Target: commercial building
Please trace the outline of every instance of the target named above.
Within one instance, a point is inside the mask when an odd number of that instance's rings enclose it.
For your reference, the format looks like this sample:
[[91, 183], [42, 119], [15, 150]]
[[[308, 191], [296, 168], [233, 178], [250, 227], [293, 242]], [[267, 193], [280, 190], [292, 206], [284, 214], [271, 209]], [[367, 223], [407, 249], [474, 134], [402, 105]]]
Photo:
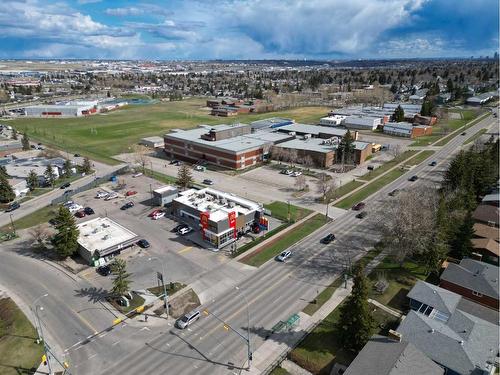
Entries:
[[154, 190], [153, 193], [153, 198], [155, 205], [160, 206], [165, 206], [171, 203], [178, 195], [178, 190], [176, 187], [167, 185], [160, 188]]
[[120, 253], [124, 249], [133, 245], [140, 238], [133, 232], [112, 220], [106, 217], [97, 217], [97, 218], [81, 223], [77, 225], [79, 232], [78, 242], [80, 255], [90, 264], [95, 266], [107, 261]]
[[382, 131], [386, 134], [402, 137], [410, 138], [414, 138], [418, 137], [432, 134], [432, 127], [423, 125], [414, 125], [410, 123], [404, 122], [390, 122], [385, 124]]
[[[335, 127], [331, 127], [307, 124], [293, 123], [293, 124], [282, 126], [276, 129], [278, 132], [287, 133], [292, 135], [308, 137], [313, 138], [319, 138], [328, 139], [334, 137], [343, 138], [347, 132], [347, 129]], [[357, 140], [358, 136], [357, 130], [351, 133], [353, 139]]]
[[492, 100], [496, 97], [498, 97], [498, 93], [494, 92], [486, 92], [488, 93], [483, 93], [466, 99], [466, 103], [470, 105], [477, 106], [483, 105], [484, 104], [491, 100]]
[[289, 125], [294, 123], [294, 120], [286, 118], [272, 117], [274, 118], [270, 118], [254, 121], [250, 123], [253, 132], [255, 132], [261, 130], [266, 130], [278, 128], [282, 126]]
[[352, 115], [345, 118], [343, 124], [346, 128], [350, 129], [367, 130], [371, 131], [377, 129], [378, 126], [384, 124], [384, 119], [381, 117], [376, 117], [356, 115]]
[[179, 197], [175, 198], [172, 203], [174, 215], [191, 226], [197, 231], [201, 233], [202, 239], [209, 246], [219, 249], [235, 241], [238, 235], [245, 233], [251, 230], [253, 226], [260, 223], [263, 216], [263, 206], [250, 200], [210, 188], [205, 188], [200, 190], [192, 189], [179, 193]]
[[321, 118], [319, 122], [319, 125], [326, 126], [340, 126], [347, 116], [341, 115], [332, 115], [330, 116]]
[[142, 138], [139, 142], [140, 145], [143, 145], [150, 148], [159, 148], [164, 146], [164, 140], [162, 137], [156, 136], [152, 136], [154, 137], [150, 137]]
[[29, 106], [25, 108], [25, 115], [28, 117], [79, 117], [96, 113], [98, 101], [69, 101], [61, 104]]

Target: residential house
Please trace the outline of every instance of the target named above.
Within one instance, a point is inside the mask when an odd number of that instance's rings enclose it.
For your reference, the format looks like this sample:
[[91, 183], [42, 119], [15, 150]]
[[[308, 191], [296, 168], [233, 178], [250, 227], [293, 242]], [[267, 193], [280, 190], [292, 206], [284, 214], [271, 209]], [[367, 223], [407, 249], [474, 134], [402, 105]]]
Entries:
[[493, 227], [499, 227], [499, 216], [500, 212], [500, 208], [492, 205], [484, 204], [480, 204], [473, 213], [473, 217], [476, 222], [483, 223]]
[[474, 255], [473, 257], [485, 262], [493, 264], [499, 266], [499, 250], [500, 244], [494, 240], [486, 238], [475, 238], [471, 240], [474, 250]]

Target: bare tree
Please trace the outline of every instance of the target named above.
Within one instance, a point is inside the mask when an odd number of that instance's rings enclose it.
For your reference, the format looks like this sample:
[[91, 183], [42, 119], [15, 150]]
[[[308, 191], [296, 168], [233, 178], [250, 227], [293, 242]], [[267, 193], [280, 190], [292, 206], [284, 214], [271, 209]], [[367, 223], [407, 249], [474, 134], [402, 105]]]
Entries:
[[33, 241], [33, 244], [35, 247], [42, 248], [45, 246], [45, 242], [46, 242], [50, 235], [49, 231], [42, 225], [37, 225], [31, 229], [29, 233]]
[[390, 155], [394, 157], [394, 158], [398, 158], [403, 152], [403, 149], [401, 145], [397, 144], [398, 145], [391, 146], [388, 151]]
[[313, 158], [309, 155], [307, 155], [303, 157], [303, 161], [302, 162], [305, 168], [306, 167], [309, 171], [309, 167], [310, 168], [314, 166], [314, 162]]
[[320, 173], [316, 182], [317, 188], [317, 192], [321, 194], [322, 195], [322, 199], [325, 200], [327, 194], [331, 189], [335, 187], [335, 181], [332, 177], [325, 173]]
[[300, 191], [302, 191], [305, 189], [306, 185], [306, 179], [304, 175], [299, 175], [296, 179], [295, 183], [295, 187]]
[[289, 151], [289, 161], [293, 167], [295, 163], [297, 163], [298, 158], [298, 154], [297, 149], [292, 149], [290, 150]]
[[133, 148], [133, 159], [135, 163], [141, 166], [143, 174], [144, 172], [145, 174], [145, 168], [148, 162], [148, 155], [150, 150], [146, 147], [141, 145], [134, 145]]

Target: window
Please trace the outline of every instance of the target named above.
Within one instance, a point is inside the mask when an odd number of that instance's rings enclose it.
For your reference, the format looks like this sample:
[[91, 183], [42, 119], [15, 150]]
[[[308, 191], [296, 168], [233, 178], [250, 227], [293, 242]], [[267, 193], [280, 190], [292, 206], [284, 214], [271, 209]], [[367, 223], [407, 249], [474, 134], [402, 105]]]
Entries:
[[472, 291], [472, 294], [477, 297], [481, 297], [484, 295], [480, 293], [475, 291]]

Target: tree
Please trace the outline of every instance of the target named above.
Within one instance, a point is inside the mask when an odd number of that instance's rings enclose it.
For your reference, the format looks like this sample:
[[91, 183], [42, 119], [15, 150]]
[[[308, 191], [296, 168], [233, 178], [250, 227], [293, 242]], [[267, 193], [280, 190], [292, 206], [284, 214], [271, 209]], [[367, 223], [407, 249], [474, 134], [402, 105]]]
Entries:
[[1, 174], [0, 175], [0, 202], [2, 203], [6, 203], [10, 202], [14, 200], [16, 196], [5, 175]]
[[113, 286], [111, 292], [114, 297], [118, 298], [126, 294], [129, 290], [131, 282], [130, 278], [131, 274], [127, 272], [126, 268], [126, 264], [125, 260], [121, 259], [117, 259], [111, 264], [111, 269], [114, 276], [113, 282]]
[[371, 336], [374, 325], [374, 320], [371, 313], [367, 299], [368, 297], [368, 286], [363, 267], [359, 265], [355, 267], [354, 272], [353, 287], [350, 295], [340, 307], [340, 316], [338, 326], [339, 337], [343, 348], [357, 352], [364, 346]]
[[71, 177], [72, 173], [72, 168], [73, 168], [70, 160], [68, 159], [66, 159], [63, 166], [63, 173], [64, 177], [68, 178]]
[[21, 143], [22, 141], [22, 148], [25, 152], [26, 151], [30, 149], [30, 143], [28, 135], [26, 132], [24, 132], [22, 138]]
[[142, 170], [142, 173], [145, 173], [145, 168], [148, 162], [148, 155], [150, 151], [147, 147], [140, 145], [134, 145], [133, 149], [134, 151], [134, 162], [141, 166]]
[[38, 176], [34, 170], [31, 170], [28, 175], [26, 180], [28, 188], [32, 191], [39, 187], [39, 180]]
[[396, 144], [389, 148], [388, 153], [393, 156], [394, 159], [398, 158], [403, 152], [403, 149], [401, 145], [400, 144]]
[[342, 164], [342, 169], [344, 169], [345, 163], [352, 163], [355, 150], [354, 143], [354, 139], [351, 133], [348, 129], [346, 133], [342, 138], [339, 144], [338, 149], [338, 153], [340, 153], [341, 160]]
[[323, 201], [324, 201], [329, 190], [333, 188], [334, 186], [334, 180], [328, 174], [324, 173], [320, 173], [318, 176], [316, 183], [317, 188], [317, 192], [321, 194], [322, 196]]
[[187, 165], [184, 164], [180, 166], [178, 173], [177, 179], [177, 183], [181, 188], [186, 189], [191, 186], [193, 180], [192, 175], [190, 169]]
[[88, 174], [90, 173], [92, 169], [91, 170], [91, 165], [90, 161], [88, 157], [85, 157], [83, 161], [82, 168], [81, 166], [81, 171], [86, 174]]
[[4, 165], [0, 165], [0, 176], [5, 176], [3, 177], [7, 178], [9, 177], [7, 173], [6, 167]]
[[422, 105], [420, 113], [423, 116], [432, 116], [432, 113], [434, 109], [434, 105], [432, 101], [428, 99], [425, 99]]
[[35, 247], [41, 248], [45, 248], [45, 243], [49, 237], [50, 235], [48, 231], [44, 226], [40, 224], [32, 228], [29, 233], [33, 241]]
[[394, 114], [393, 115], [393, 120], [396, 122], [400, 122], [404, 121], [404, 112], [403, 108], [399, 105], [398, 106], [395, 110]]
[[54, 171], [52, 166], [49, 163], [49, 166], [48, 164], [44, 173], [45, 178], [48, 184], [53, 187], [56, 179], [56, 175]]
[[473, 250], [473, 246], [471, 240], [474, 235], [474, 220], [471, 211], [468, 211], [465, 216], [462, 223], [458, 229], [453, 240], [451, 242], [451, 251], [453, 255], [459, 259], [469, 256]]
[[294, 184], [296, 188], [300, 191], [304, 190], [306, 186], [306, 179], [304, 175], [298, 175], [296, 179], [295, 184]]
[[18, 134], [16, 129], [14, 128], [13, 127], [11, 136], [13, 140], [18, 140]]
[[79, 231], [76, 225], [74, 217], [66, 207], [61, 206], [55, 219], [57, 223], [56, 228], [57, 232], [53, 238], [52, 243], [55, 251], [61, 258], [65, 258], [74, 254], [78, 248], [78, 241]]

